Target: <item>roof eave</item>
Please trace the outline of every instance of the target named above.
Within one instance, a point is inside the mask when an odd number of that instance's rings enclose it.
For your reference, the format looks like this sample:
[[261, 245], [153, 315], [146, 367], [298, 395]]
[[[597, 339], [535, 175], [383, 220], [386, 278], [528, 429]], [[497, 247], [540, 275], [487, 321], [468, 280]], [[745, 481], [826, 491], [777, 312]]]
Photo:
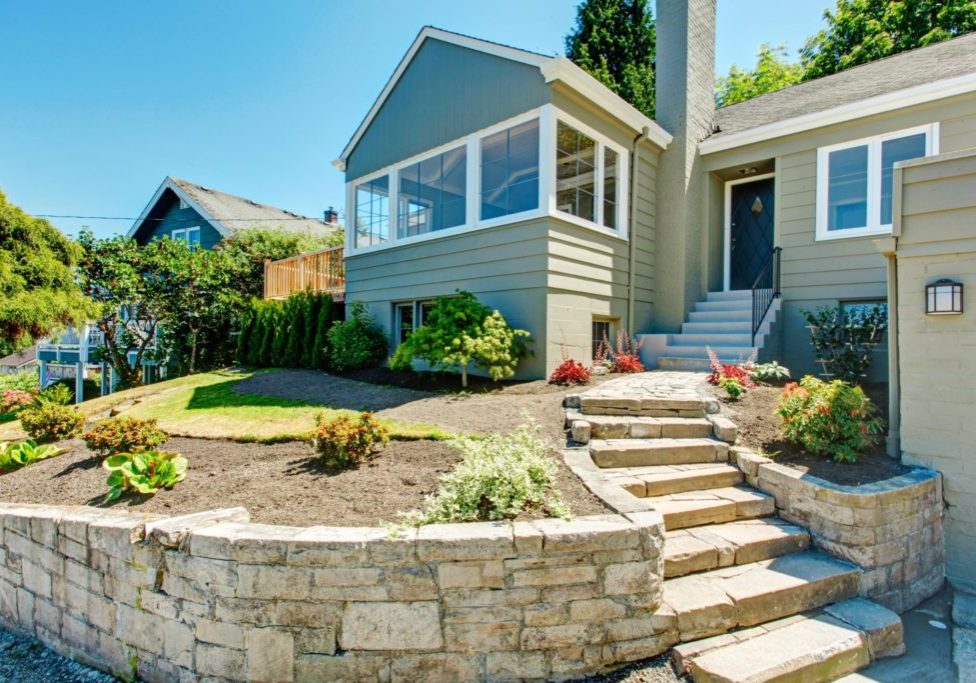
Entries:
[[958, 95], [976, 91], [976, 72], [955, 77], [936, 81], [891, 92], [821, 111], [790, 118], [712, 139], [707, 139], [699, 145], [701, 155], [708, 155], [815, 129]]

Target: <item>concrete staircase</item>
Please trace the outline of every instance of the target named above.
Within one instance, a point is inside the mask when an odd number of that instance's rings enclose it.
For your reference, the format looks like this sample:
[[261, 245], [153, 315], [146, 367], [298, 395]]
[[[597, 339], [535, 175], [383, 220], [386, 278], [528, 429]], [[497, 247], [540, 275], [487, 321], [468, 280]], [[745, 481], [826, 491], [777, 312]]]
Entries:
[[770, 310], [758, 331], [754, 342], [752, 334], [752, 295], [750, 290], [709, 292], [704, 301], [697, 302], [687, 321], [683, 323], [680, 333], [665, 335], [644, 335], [648, 348], [645, 352], [654, 358], [650, 366], [670, 370], [708, 370], [706, 347], [711, 348], [723, 361], [730, 362], [745, 360], [762, 349], [767, 335], [780, 307], [781, 299], [774, 299]]
[[903, 653], [901, 618], [880, 605], [858, 598], [861, 571], [859, 567], [810, 548], [809, 532], [775, 516], [775, 499], [744, 484], [741, 471], [729, 463], [729, 442], [735, 440], [735, 426], [717, 415], [718, 404], [691, 392], [659, 396], [624, 390], [618, 396], [607, 390], [581, 394], [578, 409], [566, 411], [574, 440], [584, 443], [605, 480], [646, 501], [665, 518], [663, 611], [674, 613], [681, 644], [673, 649], [673, 660], [680, 673], [687, 673], [696, 683], [784, 681], [810, 683], [831, 681], [863, 668], [876, 658]]

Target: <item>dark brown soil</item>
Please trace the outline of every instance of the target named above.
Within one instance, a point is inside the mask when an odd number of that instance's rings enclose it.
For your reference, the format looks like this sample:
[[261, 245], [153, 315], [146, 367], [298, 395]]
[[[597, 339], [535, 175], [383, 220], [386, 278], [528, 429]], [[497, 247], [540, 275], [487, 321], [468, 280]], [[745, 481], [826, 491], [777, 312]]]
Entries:
[[459, 393], [482, 393], [502, 391], [527, 391], [531, 393], [556, 392], [559, 388], [539, 380], [525, 381], [515, 380], [495, 381], [485, 377], [469, 375], [468, 380], [469, 385], [466, 389], [461, 386], [461, 377], [458, 373], [426, 371], [398, 372], [385, 367], [378, 367], [346, 372], [339, 375], [348, 379], [374, 384], [412, 389], [420, 391]]
[[[855, 463], [838, 463], [829, 458], [807, 453], [798, 445], [784, 440], [781, 433], [782, 419], [775, 413], [783, 387], [760, 386], [747, 392], [743, 398], [736, 402], [724, 401], [724, 408], [739, 427], [738, 443], [773, 457], [776, 462], [789, 466], [834, 483], [844, 485], [857, 485], [880, 481], [896, 476], [910, 470], [886, 454], [884, 438], [879, 438], [877, 444], [867, 452], [860, 455]], [[865, 391], [878, 409], [880, 415], [887, 424], [888, 414], [887, 383], [872, 383], [864, 386]]]
[[[446, 443], [433, 441], [390, 442], [381, 453], [359, 468], [337, 472], [324, 472], [311, 459], [311, 449], [304, 441], [267, 445], [172, 437], [163, 448], [181, 453], [190, 461], [188, 477], [170, 491], [162, 491], [153, 496], [126, 496], [109, 506], [169, 515], [240, 506], [249, 509], [253, 522], [299, 526], [375, 526], [384, 521], [398, 521], [397, 512], [415, 509], [423, 505], [425, 495], [436, 489], [439, 478], [459, 460], [458, 452]], [[70, 452], [0, 477], [0, 502], [102, 506], [107, 474], [79, 439], [63, 443]], [[607, 510], [561, 461], [557, 487], [575, 515], [602, 514]], [[542, 510], [526, 517], [545, 515]]]

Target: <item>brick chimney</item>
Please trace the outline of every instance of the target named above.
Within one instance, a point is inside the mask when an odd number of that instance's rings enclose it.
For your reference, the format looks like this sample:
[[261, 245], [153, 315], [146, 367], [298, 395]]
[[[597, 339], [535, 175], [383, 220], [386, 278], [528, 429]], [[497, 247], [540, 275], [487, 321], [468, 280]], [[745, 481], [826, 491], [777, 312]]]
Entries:
[[715, 108], [714, 94], [715, 76], [716, 0], [656, 0], [656, 119], [675, 139], [661, 156], [658, 170], [654, 332], [677, 332], [690, 309], [708, 287], [705, 281], [706, 187], [697, 144], [711, 132]]
[[338, 213], [331, 205], [324, 213], [324, 222], [330, 225], [334, 225], [338, 223]]

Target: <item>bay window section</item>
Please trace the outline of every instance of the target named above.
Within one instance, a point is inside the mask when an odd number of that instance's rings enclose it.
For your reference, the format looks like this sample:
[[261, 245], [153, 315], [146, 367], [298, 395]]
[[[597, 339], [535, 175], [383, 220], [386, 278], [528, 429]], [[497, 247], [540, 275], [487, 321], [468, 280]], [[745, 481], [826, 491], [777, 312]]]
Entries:
[[612, 230], [617, 230], [617, 170], [618, 156], [617, 152], [605, 147], [604, 152], [603, 179], [603, 191], [602, 195], [603, 207], [603, 225]]
[[486, 220], [520, 213], [539, 208], [539, 122], [537, 118], [483, 138], [480, 143], [481, 162], [480, 205], [480, 219]]
[[389, 176], [385, 175], [360, 184], [355, 187], [355, 248], [367, 247], [388, 242], [390, 234]]
[[397, 238], [402, 239], [462, 225], [466, 219], [466, 168], [467, 158], [465, 146], [461, 146], [400, 169], [398, 173], [399, 180]]
[[595, 199], [596, 189], [596, 141], [561, 121], [558, 121], [556, 139], [556, 205], [558, 210], [591, 221], [595, 221], [596, 207]]
[[926, 156], [926, 133], [920, 133], [881, 142], [881, 184], [880, 221], [881, 225], [892, 225], [892, 207], [894, 163], [900, 161], [918, 158]]

